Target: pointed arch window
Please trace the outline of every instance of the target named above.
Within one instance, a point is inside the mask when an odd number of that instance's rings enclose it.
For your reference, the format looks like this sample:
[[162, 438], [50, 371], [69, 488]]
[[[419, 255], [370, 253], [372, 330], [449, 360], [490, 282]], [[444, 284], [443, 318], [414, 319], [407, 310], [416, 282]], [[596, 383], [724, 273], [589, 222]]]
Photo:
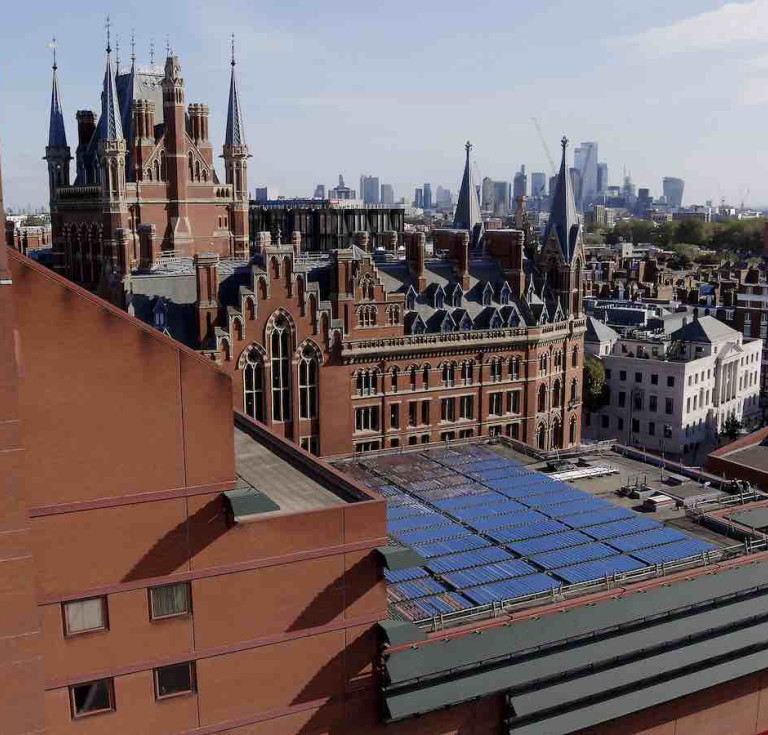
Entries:
[[501, 290], [500, 297], [500, 303], [503, 305], [508, 305], [510, 300], [511, 289], [510, 289], [509, 285], [505, 282]]
[[538, 411], [543, 413], [546, 409], [546, 387], [542, 384], [539, 389], [538, 396]]
[[559, 407], [561, 400], [561, 388], [559, 380], [555, 380], [553, 387], [553, 394], [552, 403], [553, 407]]
[[452, 300], [452, 305], [455, 307], [462, 307], [463, 292], [461, 286], [457, 285], [456, 286], [453, 293]]
[[462, 363], [461, 377], [464, 385], [469, 385], [473, 383], [474, 371], [474, 361], [466, 361]]
[[422, 378], [423, 386], [425, 389], [429, 387], [429, 380], [430, 366], [426, 364], [423, 368]]
[[393, 367], [391, 373], [391, 391], [395, 394], [398, 390], [398, 381], [399, 371], [397, 367]]
[[261, 422], [265, 422], [264, 399], [264, 367], [262, 357], [257, 350], [253, 349], [247, 355], [243, 372], [244, 404], [245, 413], [252, 418]]
[[291, 421], [290, 376], [290, 329], [288, 323], [284, 318], [280, 317], [276, 321], [270, 337], [270, 360], [272, 411], [272, 417], [274, 421]]
[[411, 286], [406, 294], [406, 309], [412, 311], [415, 309], [416, 298], [416, 294], [415, 289]]
[[576, 441], [576, 418], [572, 416], [570, 420], [569, 431], [569, 444], [573, 445]]
[[575, 378], [571, 381], [570, 400], [573, 404], [578, 400], [578, 390], [577, 381]]
[[579, 353], [578, 346], [575, 346], [572, 351], [572, 367], [578, 367], [579, 355]]
[[400, 321], [400, 311], [399, 306], [395, 305], [391, 305], [388, 309], [388, 321], [390, 326], [398, 325]]
[[445, 362], [442, 366], [442, 380], [443, 384], [447, 387], [451, 387], [454, 385], [455, 377], [455, 364]]
[[434, 308], [442, 310], [444, 308], [444, 304], [445, 296], [442, 288], [438, 287], [435, 292], [434, 299]]
[[498, 311], [495, 311], [491, 318], [489, 327], [492, 329], [499, 329], [503, 327], [503, 320], [501, 316]]
[[299, 386], [300, 408], [300, 418], [309, 419], [317, 418], [318, 387], [318, 360], [315, 351], [310, 347], [306, 346], [302, 353], [299, 364]]
[[482, 298], [482, 302], [483, 306], [490, 306], [492, 301], [493, 295], [493, 288], [490, 283], [487, 283], [483, 291]]
[[410, 391], [416, 391], [417, 375], [417, 369], [414, 365], [410, 370]]

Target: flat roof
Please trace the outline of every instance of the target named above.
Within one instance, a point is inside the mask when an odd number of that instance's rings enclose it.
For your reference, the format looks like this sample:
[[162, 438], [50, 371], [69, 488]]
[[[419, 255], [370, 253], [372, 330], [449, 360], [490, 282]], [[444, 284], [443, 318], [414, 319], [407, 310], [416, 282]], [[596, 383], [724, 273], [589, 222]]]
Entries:
[[248, 484], [265, 494], [279, 506], [279, 510], [261, 514], [260, 517], [282, 513], [315, 510], [344, 505], [348, 502], [338, 495], [327, 484], [319, 481], [281, 457], [237, 426], [234, 430], [236, 474]]
[[725, 455], [719, 455], [718, 458], [724, 460], [752, 467], [762, 471], [768, 471], [768, 447], [761, 444], [757, 444], [733, 451]]

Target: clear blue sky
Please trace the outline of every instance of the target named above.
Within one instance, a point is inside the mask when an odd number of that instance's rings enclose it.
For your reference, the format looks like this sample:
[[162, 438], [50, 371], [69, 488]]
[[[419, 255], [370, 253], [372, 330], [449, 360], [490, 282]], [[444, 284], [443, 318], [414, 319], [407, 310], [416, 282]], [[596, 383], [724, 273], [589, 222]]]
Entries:
[[203, 101], [212, 107], [211, 133], [216, 147], [222, 142], [228, 83], [229, 34], [237, 36], [239, 79], [250, 149], [249, 186], [268, 184], [282, 195], [310, 195], [316, 182], [333, 183], [340, 171], [356, 189], [361, 171], [376, 174], [410, 199], [414, 185], [427, 181], [457, 189], [461, 173], [464, 141], [473, 141], [478, 176], [511, 179], [522, 162], [531, 170], [550, 170], [530, 117], [537, 115], [555, 157], [563, 133], [573, 141], [598, 140], [600, 159], [608, 162], [610, 183], [619, 183], [625, 165], [636, 183], [659, 195], [664, 174], [686, 179], [686, 203], [724, 196], [733, 203], [749, 188], [748, 205], [768, 204], [768, 153], [765, 146], [768, 100], [768, 0], [723, 4], [722, 0], [652, 0], [620, 4], [613, 0], [465, 1], [311, 2], [307, 0], [209, 0], [106, 3], [36, 1], [5, 4], [0, 25], [0, 119], [6, 200], [12, 206], [47, 202], [45, 154], [50, 86], [50, 36], [59, 38], [59, 73], [70, 144], [76, 146], [75, 109], [98, 108], [104, 56], [104, 12], [111, 12], [114, 33], [120, 34], [123, 64], [128, 61], [131, 27], [135, 25], [139, 63], [147, 63], [151, 37], [161, 59], [167, 33], [183, 67], [188, 102]]

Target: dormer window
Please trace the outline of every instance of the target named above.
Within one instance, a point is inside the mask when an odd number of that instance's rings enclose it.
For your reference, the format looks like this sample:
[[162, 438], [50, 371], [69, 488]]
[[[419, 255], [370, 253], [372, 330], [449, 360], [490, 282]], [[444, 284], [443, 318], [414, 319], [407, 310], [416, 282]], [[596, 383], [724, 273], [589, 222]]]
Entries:
[[463, 298], [463, 292], [462, 288], [457, 284], [453, 293], [452, 299], [452, 303], [453, 307], [461, 307]]
[[441, 324], [441, 328], [440, 329], [441, 333], [448, 333], [453, 331], [455, 326], [453, 320], [447, 312]]
[[490, 283], [487, 283], [483, 291], [482, 298], [482, 302], [483, 306], [490, 306], [492, 302], [493, 298], [493, 288]]
[[459, 329], [462, 331], [471, 331], [473, 328], [473, 322], [470, 316], [466, 312], [461, 320]]
[[153, 324], [156, 329], [161, 332], [165, 330], [167, 326], [167, 307], [162, 299], [158, 299], [153, 309]]
[[408, 290], [406, 294], [406, 309], [411, 311], [415, 310], [415, 306], [416, 300], [417, 295], [415, 290], [412, 285]]
[[499, 329], [503, 327], [503, 320], [501, 316], [498, 311], [495, 311], [491, 318], [490, 323], [490, 329]]
[[520, 327], [521, 320], [520, 316], [516, 309], [513, 309], [509, 316], [508, 321], [508, 326], [512, 328]]
[[445, 296], [444, 292], [442, 288], [438, 286], [435, 291], [434, 296], [434, 308], [442, 310], [444, 307]]
[[500, 298], [500, 303], [503, 305], [508, 305], [510, 300], [511, 294], [511, 289], [506, 281], [501, 289]]

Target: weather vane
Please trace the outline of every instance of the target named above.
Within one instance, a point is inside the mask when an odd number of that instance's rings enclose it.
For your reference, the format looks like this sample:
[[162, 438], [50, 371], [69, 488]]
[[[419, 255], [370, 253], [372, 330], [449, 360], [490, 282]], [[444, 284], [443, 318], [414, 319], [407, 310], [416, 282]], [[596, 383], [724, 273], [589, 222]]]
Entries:
[[235, 60], [235, 36], [233, 32], [231, 35], [231, 66], [234, 67], [236, 63]]
[[135, 29], [131, 29], [131, 59], [133, 65], [136, 59], [135, 50]]
[[154, 41], [152, 38], [150, 41], [150, 65], [154, 67], [154, 58], [155, 54], [154, 45]]
[[566, 136], [563, 136], [562, 140], [561, 138], [561, 145], [563, 149], [564, 150], [565, 150], [569, 142]]
[[53, 69], [56, 70], [57, 68], [57, 40], [54, 34], [51, 41], [48, 45], [48, 48], [52, 50], [53, 56]]
[[111, 53], [111, 23], [109, 15], [107, 15], [105, 24], [107, 36], [107, 50], [106, 48], [107, 53]]

